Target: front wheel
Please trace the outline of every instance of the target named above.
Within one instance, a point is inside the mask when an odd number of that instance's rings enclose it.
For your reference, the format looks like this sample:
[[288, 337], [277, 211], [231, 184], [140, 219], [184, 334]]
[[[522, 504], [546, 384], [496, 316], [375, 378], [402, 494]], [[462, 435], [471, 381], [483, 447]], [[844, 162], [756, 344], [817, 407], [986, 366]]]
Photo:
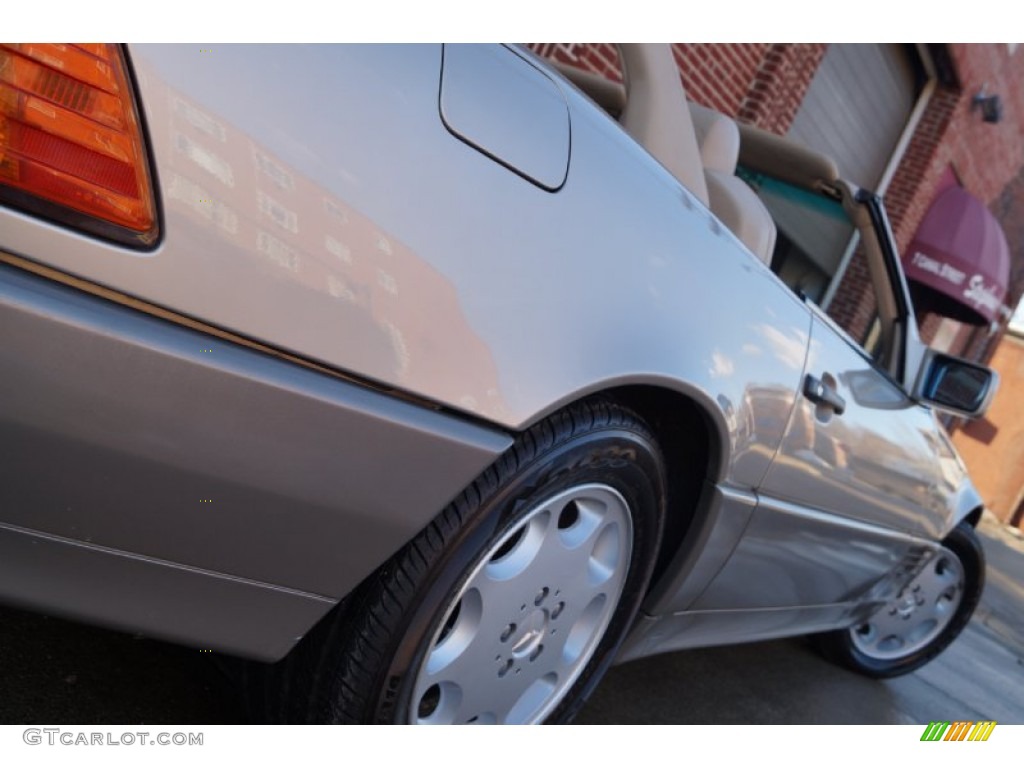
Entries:
[[850, 629], [829, 633], [821, 637], [821, 647], [826, 657], [870, 677], [885, 678], [906, 674], [926, 664], [947, 648], [968, 623], [979, 601], [984, 585], [985, 555], [974, 529], [966, 522], [961, 522], [944, 541], [938, 552], [918, 575], [891, 601], [881, 607], [865, 620]]
[[536, 426], [361, 588], [335, 627], [320, 639], [307, 716], [315, 721], [409, 723], [529, 723], [565, 721], [576, 712], [609, 665], [636, 616], [650, 578], [660, 542], [665, 492], [663, 460], [651, 433], [637, 415], [613, 403], [593, 402], [575, 406]]

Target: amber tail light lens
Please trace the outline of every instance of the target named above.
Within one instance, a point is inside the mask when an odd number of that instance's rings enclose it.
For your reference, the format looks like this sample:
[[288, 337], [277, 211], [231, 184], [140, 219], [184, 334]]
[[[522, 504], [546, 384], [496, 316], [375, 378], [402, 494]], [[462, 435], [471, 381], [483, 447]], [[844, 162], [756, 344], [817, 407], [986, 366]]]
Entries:
[[144, 140], [121, 46], [102, 44], [0, 44], [0, 202], [105, 238], [137, 246], [153, 245], [158, 235], [156, 208]]

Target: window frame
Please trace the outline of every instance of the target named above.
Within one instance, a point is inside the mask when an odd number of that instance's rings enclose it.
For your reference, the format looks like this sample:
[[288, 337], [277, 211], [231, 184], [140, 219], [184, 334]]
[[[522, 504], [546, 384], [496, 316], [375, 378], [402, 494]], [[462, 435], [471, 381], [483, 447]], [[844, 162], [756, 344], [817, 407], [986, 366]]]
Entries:
[[810, 297], [786, 284], [773, 269], [773, 275], [791, 291], [795, 292], [814, 314], [877, 371], [908, 396], [912, 390], [912, 382], [907, 381], [907, 360], [910, 324], [914, 322], [909, 290], [899, 262], [894, 238], [880, 196], [841, 179], [832, 185], [821, 183], [815, 191], [793, 184], [763, 172], [757, 174], [831, 200], [839, 205], [859, 236], [875, 301], [876, 317], [868, 326], [879, 326], [884, 352], [880, 355], [873, 354], [834, 319], [826, 308]]
[[806, 303], [827, 320], [829, 326], [881, 374], [908, 397], [912, 394], [912, 383], [907, 380], [907, 357], [909, 337], [909, 324], [914, 322], [908, 287], [899, 262], [895, 241], [881, 198], [871, 191], [859, 188], [849, 182], [839, 181], [827, 194], [838, 199], [860, 235], [876, 305], [876, 317], [872, 324], [878, 324], [885, 350], [880, 359], [855, 340], [821, 307], [812, 301], [805, 299]]

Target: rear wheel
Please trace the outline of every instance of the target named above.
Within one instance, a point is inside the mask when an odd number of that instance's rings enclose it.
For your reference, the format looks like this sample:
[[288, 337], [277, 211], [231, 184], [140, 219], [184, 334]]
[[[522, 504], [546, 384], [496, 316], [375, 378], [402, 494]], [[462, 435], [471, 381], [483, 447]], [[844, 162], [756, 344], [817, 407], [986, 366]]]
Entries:
[[308, 659], [299, 667], [318, 671], [289, 691], [303, 719], [334, 722], [435, 723], [523, 723], [565, 721], [576, 712], [609, 665], [638, 612], [657, 555], [663, 521], [664, 471], [661, 455], [649, 430], [635, 414], [614, 404], [593, 402], [575, 406], [536, 426], [359, 590], [344, 615], [338, 614], [296, 649]]
[[822, 649], [827, 657], [865, 675], [880, 678], [891, 677], [911, 672], [932, 660], [954, 640], [967, 624], [977, 605], [984, 586], [984, 554], [975, 531], [968, 523], [962, 521], [947, 538], [938, 552], [920, 573], [892, 600], [878, 609], [864, 621], [848, 630], [829, 633], [821, 638]]

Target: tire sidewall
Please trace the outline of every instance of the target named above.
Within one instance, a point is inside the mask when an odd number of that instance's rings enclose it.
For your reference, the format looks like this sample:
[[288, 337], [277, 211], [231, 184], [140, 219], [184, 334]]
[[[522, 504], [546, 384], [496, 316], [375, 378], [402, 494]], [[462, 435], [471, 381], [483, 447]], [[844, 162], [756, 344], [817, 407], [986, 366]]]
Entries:
[[633, 541], [629, 570], [614, 614], [594, 653], [562, 701], [547, 718], [547, 723], [568, 720], [582, 704], [613, 659], [637, 613], [656, 558], [663, 523], [664, 471], [661, 457], [652, 439], [641, 431], [621, 425], [606, 425], [556, 444], [516, 470], [477, 506], [471, 517], [463, 522], [451, 544], [429, 569], [398, 638], [380, 682], [379, 693], [371, 703], [370, 721], [408, 724], [414, 681], [448, 607], [490, 547], [516, 526], [522, 518], [544, 500], [572, 487], [593, 483], [606, 484], [622, 494], [632, 517]]

